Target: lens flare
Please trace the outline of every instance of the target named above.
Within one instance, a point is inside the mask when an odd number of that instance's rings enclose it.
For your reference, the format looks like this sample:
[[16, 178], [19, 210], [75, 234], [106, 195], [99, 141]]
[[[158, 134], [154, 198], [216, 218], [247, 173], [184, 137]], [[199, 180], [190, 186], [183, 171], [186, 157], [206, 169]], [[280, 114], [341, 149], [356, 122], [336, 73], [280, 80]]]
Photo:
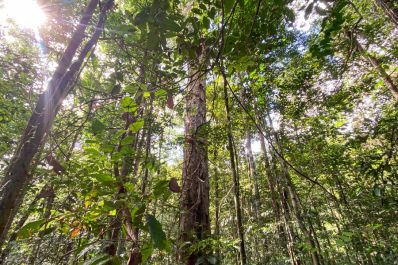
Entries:
[[37, 3], [36, 1], [32, 0], [5, 0], [0, 7], [0, 16], [3, 20], [8, 19], [12, 20], [21, 27], [36, 30], [46, 21], [46, 15]]

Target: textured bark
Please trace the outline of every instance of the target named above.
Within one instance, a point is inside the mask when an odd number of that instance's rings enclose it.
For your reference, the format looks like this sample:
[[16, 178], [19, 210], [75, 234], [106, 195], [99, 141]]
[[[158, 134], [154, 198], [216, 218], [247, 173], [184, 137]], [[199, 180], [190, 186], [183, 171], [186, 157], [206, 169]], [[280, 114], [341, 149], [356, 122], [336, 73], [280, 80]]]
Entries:
[[43, 142], [44, 137], [51, 127], [52, 123], [63, 100], [67, 95], [71, 89], [78, 74], [81, 69], [82, 64], [87, 55], [98, 40], [103, 28], [106, 12], [113, 6], [113, 1], [109, 0], [102, 8], [98, 23], [92, 37], [82, 49], [76, 60], [73, 64], [71, 62], [82, 42], [84, 37], [84, 32], [92, 17], [94, 11], [98, 3], [98, 0], [92, 0], [89, 3], [82, 18], [67, 47], [48, 85], [48, 89], [40, 96], [15, 153], [8, 168], [5, 173], [5, 177], [2, 182], [0, 188], [0, 246], [3, 241], [7, 233], [9, 225], [12, 221], [11, 214], [16, 202], [21, 195], [21, 191], [30, 179], [29, 173], [32, 161]]
[[381, 65], [381, 64], [378, 60], [378, 59], [369, 54], [365, 49], [359, 42], [355, 36], [352, 32], [346, 32], [347, 37], [349, 38], [357, 51], [375, 68], [383, 80], [388, 89], [390, 90], [396, 100], [398, 101], [398, 89], [391, 78], [384, 69]]
[[[185, 117], [184, 116], [185, 134], [184, 157], [182, 177], [183, 179], [182, 183], [180, 225], [180, 233], [179, 237], [180, 243], [191, 242], [194, 244], [201, 240], [206, 238], [210, 233], [209, 206], [209, 182], [208, 165], [206, 115], [206, 100], [205, 77], [201, 70], [201, 66], [204, 62], [204, 47], [201, 45], [195, 49], [197, 57], [194, 61], [189, 63], [189, 73], [190, 77], [187, 89]], [[184, 248], [180, 250], [179, 257], [186, 265], [194, 265], [199, 257], [207, 254], [199, 251], [189, 252], [185, 246]]]
[[392, 5], [394, 4], [393, 1], [385, 0], [375, 0], [376, 3], [392, 21], [398, 28], [398, 10], [393, 7]]
[[224, 76], [224, 99], [228, 126], [227, 130], [228, 144], [228, 148], [230, 156], [230, 160], [232, 173], [234, 188], [235, 215], [237, 222], [237, 226], [240, 243], [239, 250], [240, 264], [243, 265], [247, 264], [247, 260], [245, 247], [244, 230], [243, 226], [241, 210], [240, 194], [240, 189], [239, 178], [237, 168], [233, 142], [229, 104], [227, 89], [227, 83], [225, 73]]

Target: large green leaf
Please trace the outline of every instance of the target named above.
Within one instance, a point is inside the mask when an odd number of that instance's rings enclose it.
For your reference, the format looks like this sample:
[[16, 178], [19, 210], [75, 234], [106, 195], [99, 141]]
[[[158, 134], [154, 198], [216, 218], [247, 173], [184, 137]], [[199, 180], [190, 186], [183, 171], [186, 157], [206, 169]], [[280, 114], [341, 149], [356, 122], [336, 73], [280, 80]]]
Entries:
[[98, 134], [104, 131], [106, 127], [102, 122], [97, 119], [93, 120], [91, 127], [91, 130], [93, 134]]
[[134, 133], [134, 132], [138, 132], [144, 125], [144, 120], [142, 119], [138, 119], [130, 125], [129, 129]]
[[41, 227], [46, 221], [45, 219], [41, 219], [39, 220], [33, 221], [25, 225], [18, 231], [17, 236], [18, 238], [22, 239], [27, 238], [33, 234], [33, 233], [38, 232]]
[[153, 215], [148, 215], [146, 216], [146, 220], [148, 228], [154, 247], [159, 249], [160, 250], [169, 250], [169, 244], [167, 240], [166, 241], [166, 236], [163, 230], [161, 225]]

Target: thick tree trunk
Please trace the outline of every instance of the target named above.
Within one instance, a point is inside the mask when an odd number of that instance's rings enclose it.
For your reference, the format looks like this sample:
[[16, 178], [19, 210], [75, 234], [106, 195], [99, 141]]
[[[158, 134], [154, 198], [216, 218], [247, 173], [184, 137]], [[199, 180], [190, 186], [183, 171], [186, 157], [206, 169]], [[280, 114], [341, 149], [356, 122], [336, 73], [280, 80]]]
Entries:
[[374, 57], [367, 52], [364, 47], [360, 44], [355, 35], [351, 32], [346, 32], [347, 37], [349, 38], [355, 47], [358, 52], [375, 68], [383, 80], [388, 89], [390, 90], [396, 100], [398, 101], [398, 89], [391, 78], [384, 69], [381, 65], [381, 63]]
[[103, 5], [99, 19], [92, 37], [83, 48], [76, 61], [71, 64], [77, 50], [80, 47], [84, 37], [84, 32], [91, 19], [99, 0], [91, 0], [89, 4], [61, 59], [48, 85], [48, 89], [40, 96], [38, 101], [14, 155], [8, 168], [0, 188], [0, 245], [7, 233], [9, 225], [12, 221], [10, 217], [16, 201], [21, 194], [22, 189], [26, 185], [30, 178], [29, 173], [32, 161], [39, 149], [47, 132], [51, 127], [52, 123], [63, 100], [67, 95], [71, 89], [78, 74], [81, 69], [82, 64], [87, 55], [98, 40], [103, 28], [105, 21], [106, 12], [112, 7], [113, 1], [109, 0]]
[[[190, 241], [194, 244], [201, 240], [206, 238], [210, 233], [209, 206], [209, 182], [208, 165], [206, 115], [206, 100], [205, 77], [201, 69], [204, 62], [204, 46], [200, 45], [196, 50], [197, 59], [189, 63], [189, 73], [190, 77], [187, 89], [185, 119], [185, 139], [184, 152], [182, 192], [181, 197], [180, 232], [180, 245]], [[196, 264], [198, 258], [206, 253], [199, 251], [188, 252], [184, 247], [179, 254], [180, 258], [185, 264], [190, 265]]]
[[392, 5], [394, 4], [393, 1], [383, 0], [375, 0], [376, 4], [384, 11], [385, 15], [389, 17], [396, 26], [398, 27], [398, 10], [393, 7]]
[[234, 188], [235, 215], [237, 222], [237, 226], [240, 243], [239, 252], [240, 260], [240, 264], [243, 265], [247, 264], [247, 260], [245, 247], [244, 230], [243, 226], [241, 210], [240, 194], [240, 189], [239, 178], [235, 158], [236, 160], [234, 149], [232, 132], [231, 125], [231, 121], [227, 88], [227, 83], [225, 73], [224, 75], [224, 97], [226, 113], [227, 121], [227, 126], [228, 148], [230, 156], [230, 160], [232, 173]]

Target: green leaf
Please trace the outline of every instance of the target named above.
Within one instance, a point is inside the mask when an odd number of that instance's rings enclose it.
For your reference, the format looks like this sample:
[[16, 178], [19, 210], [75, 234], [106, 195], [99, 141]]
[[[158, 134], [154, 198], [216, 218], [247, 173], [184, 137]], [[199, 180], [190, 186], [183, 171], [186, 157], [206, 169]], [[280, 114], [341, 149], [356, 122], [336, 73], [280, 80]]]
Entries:
[[137, 109], [136, 104], [132, 98], [130, 97], [124, 97], [121, 101], [121, 105], [123, 109], [124, 112], [133, 112]]
[[131, 212], [131, 217], [133, 221], [133, 225], [138, 227], [142, 225], [142, 216], [146, 209], [146, 205], [144, 204], [137, 208], [137, 207], [132, 209]]
[[154, 247], [159, 249], [160, 250], [168, 250], [169, 248], [168, 241], [166, 240], [166, 236], [163, 230], [161, 225], [156, 219], [153, 215], [148, 214], [146, 217], [147, 224], [149, 231]]
[[181, 30], [181, 29], [180, 25], [176, 23], [173, 19], [167, 18], [163, 21], [162, 26], [167, 30], [171, 30], [169, 31], [177, 32]]
[[139, 131], [144, 125], [144, 120], [140, 118], [139, 119], [130, 125], [129, 129], [134, 133]]
[[25, 225], [18, 231], [17, 236], [20, 239], [24, 239], [30, 237], [33, 233], [37, 232], [46, 221], [45, 219], [41, 219], [39, 220], [38, 220], [28, 223]]
[[92, 178], [93, 177], [97, 180], [104, 183], [108, 183], [108, 184], [113, 182], [115, 181], [113, 177], [109, 175], [101, 173], [94, 173], [96, 174], [92, 174]]
[[97, 119], [93, 120], [91, 127], [91, 130], [93, 134], [98, 134], [104, 131], [106, 127], [102, 122]]
[[158, 89], [157, 91], [156, 89], [155, 95], [156, 97], [160, 97], [166, 95], [167, 95], [167, 91], [163, 89]]
[[216, 10], [215, 7], [212, 7], [208, 13], [208, 16], [212, 19], [214, 19], [216, 14]]
[[169, 186], [169, 181], [167, 180], [160, 180], [155, 184], [153, 194], [155, 199], [160, 197], [163, 194], [168, 191], [169, 191], [168, 184]]
[[202, 19], [202, 28], [207, 29], [210, 27], [210, 21], [208, 17], [204, 16]]
[[232, 9], [234, 5], [235, 1], [236, 0], [224, 0], [224, 3], [225, 13], [229, 13]]
[[152, 255], [154, 248], [152, 243], [148, 242], [144, 244], [141, 249], [142, 261], [142, 263], [146, 263], [144, 262]]
[[134, 139], [135, 137], [131, 135], [127, 136], [121, 140], [121, 145], [128, 145], [133, 143], [134, 141]]

